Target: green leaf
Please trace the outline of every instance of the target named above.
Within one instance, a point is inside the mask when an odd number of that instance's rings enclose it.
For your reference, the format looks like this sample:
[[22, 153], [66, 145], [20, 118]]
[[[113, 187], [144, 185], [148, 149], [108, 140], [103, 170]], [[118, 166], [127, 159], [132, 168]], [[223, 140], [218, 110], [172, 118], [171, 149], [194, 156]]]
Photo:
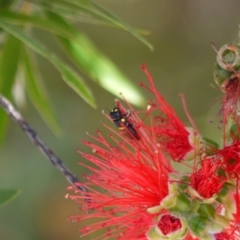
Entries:
[[13, 12], [5, 10], [0, 10], [0, 21], [7, 22], [13, 24], [29, 25], [47, 30], [53, 33], [69, 38], [75, 38], [75, 33], [71, 31], [69, 31], [70, 29], [60, 25], [58, 21], [54, 21], [54, 19], [46, 19], [42, 17], [38, 16], [33, 16], [20, 13]]
[[16, 197], [20, 192], [20, 190], [14, 189], [0, 189], [0, 206], [1, 206], [7, 203]]
[[[11, 93], [13, 86], [16, 74], [18, 67], [19, 58], [21, 50], [22, 44], [18, 39], [11, 35], [8, 35], [4, 45], [1, 59], [0, 64], [0, 90], [1, 94], [5, 96], [7, 98], [11, 98]], [[5, 113], [3, 109], [0, 109], [0, 144], [1, 144], [5, 135], [8, 121], [8, 117], [6, 113]]]
[[[38, 17], [31, 16], [10, 12], [4, 11], [0, 11], [0, 20], [3, 19], [11, 22], [17, 24], [32, 24], [37, 27], [45, 29], [67, 38], [59, 38], [63, 48], [68, 54], [73, 61], [85, 72], [85, 74], [97, 82], [103, 87], [115, 95], [119, 97], [119, 92], [123, 92], [130, 102], [136, 105], [140, 105], [143, 103], [143, 99], [135, 87], [126, 76], [124, 76], [110, 60], [98, 51], [91, 41], [83, 34], [78, 34], [78, 31], [67, 23], [61, 18], [55, 14], [50, 14], [49, 12], [50, 17], [42, 19]], [[68, 40], [69, 38], [76, 41], [72, 41]], [[117, 84], [118, 88], [115, 87]]]
[[54, 115], [48, 95], [43, 82], [40, 76], [40, 74], [35, 63], [35, 60], [31, 54], [25, 50], [23, 56], [24, 64], [25, 76], [27, 92], [32, 102], [39, 112], [42, 117], [53, 132], [57, 135], [60, 133], [60, 128], [56, 119]]
[[191, 214], [187, 220], [188, 226], [191, 231], [198, 237], [200, 237], [206, 233], [207, 231], [208, 225], [209, 227], [209, 222], [210, 222], [208, 218], [201, 216], [197, 214]]
[[90, 0], [88, 0], [92, 5], [93, 6], [97, 8], [106, 18], [107, 19], [111, 22], [115, 24], [123, 29], [127, 31], [137, 38], [140, 41], [150, 48], [150, 50], [154, 51], [154, 48], [151, 43], [150, 43], [142, 36], [138, 33], [138, 31], [131, 27], [119, 18], [106, 9]]
[[212, 140], [208, 138], [204, 137], [203, 136], [203, 140], [208, 144], [216, 149], [218, 149], [219, 148], [219, 144]]
[[0, 9], [6, 8], [10, 7], [10, 6], [14, 0], [0, 0]]
[[202, 203], [202, 205], [201, 203], [198, 210], [198, 214], [201, 216], [205, 217], [209, 219], [212, 218], [210, 219], [214, 219], [215, 215], [215, 208], [210, 204], [206, 204]]
[[154, 50], [154, 49], [151, 43], [144, 38], [137, 30], [131, 27], [126, 23], [116, 16], [109, 11], [105, 9], [99, 5], [89, 0], [87, 1], [81, 0], [83, 1], [60, 0], [62, 1], [56, 0], [53, 0], [49, 1], [41, 1], [39, 4], [43, 7], [50, 11], [55, 12], [53, 13], [59, 12], [66, 17], [70, 16], [77, 20], [79, 14], [81, 16], [82, 13], [87, 14], [96, 19], [120, 28], [128, 32], [138, 39], [140, 41], [147, 46], [152, 50]]
[[0, 27], [1, 27], [6, 31], [10, 33], [19, 39], [36, 52], [49, 60], [59, 71], [62, 75], [62, 77], [69, 86], [75, 91], [89, 104], [93, 107], [97, 107], [96, 106], [94, 99], [90, 90], [85, 84], [82, 79], [75, 71], [65, 64], [56, 56], [48, 50], [45, 46], [35, 39], [33, 37], [29, 36], [21, 29], [11, 25], [11, 24], [0, 22]]
[[79, 68], [85, 72], [90, 78], [94, 80], [102, 87], [116, 96], [119, 97], [119, 93], [123, 93], [127, 100], [133, 104], [140, 106], [145, 102], [143, 98], [137, 89], [125, 75], [119, 71], [119, 70], [109, 59], [92, 47], [91, 48], [91, 43], [87, 37], [83, 35], [80, 35], [78, 41], [73, 41], [60, 37], [58, 37], [62, 47]]
[[[105, 89], [118, 97], [121, 91], [130, 103], [140, 106], [145, 102], [143, 98], [135, 85], [125, 76], [121, 72], [107, 57], [102, 54], [84, 34], [77, 34], [77, 40], [70, 40], [65, 38], [59, 37], [58, 38], [61, 44], [61, 46], [69, 56], [71, 60], [73, 60], [77, 67], [78, 67], [88, 76], [95, 81], [101, 86]], [[67, 26], [73, 30], [74, 32], [74, 28], [69, 25], [59, 16], [57, 14], [49, 13], [50, 18], [55, 19], [54, 21], [59, 21], [59, 25], [60, 24], [66, 27]]]

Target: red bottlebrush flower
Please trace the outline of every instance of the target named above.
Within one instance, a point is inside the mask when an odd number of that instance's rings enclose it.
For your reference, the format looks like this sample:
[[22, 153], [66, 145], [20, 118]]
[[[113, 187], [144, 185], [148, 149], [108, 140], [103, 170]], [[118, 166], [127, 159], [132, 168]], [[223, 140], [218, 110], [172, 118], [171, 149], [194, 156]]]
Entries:
[[[88, 204], [83, 205], [82, 210], [91, 210], [90, 215], [70, 217], [72, 219], [81, 221], [89, 219], [93, 219], [98, 222], [91, 223], [80, 231], [83, 235], [105, 228], [106, 232], [100, 237], [95, 239], [108, 239], [112, 237], [118, 237], [118, 239], [146, 239], [145, 235], [147, 230], [152, 224], [152, 220], [153, 216], [147, 212], [148, 208], [159, 204], [164, 197], [168, 194], [168, 169], [165, 165], [166, 160], [164, 156], [154, 143], [154, 139], [151, 140], [152, 147], [143, 146], [140, 141], [127, 139], [122, 142], [111, 136], [111, 139], [118, 142], [116, 147], [111, 146], [98, 131], [98, 138], [93, 137], [98, 143], [104, 145], [101, 147], [90, 142], [84, 141], [83, 143], [92, 148], [94, 155], [87, 154], [79, 152], [86, 159], [94, 165], [92, 166], [81, 164], [90, 169], [93, 173], [86, 177], [86, 183], [82, 185], [88, 189]], [[83, 196], [73, 196], [67, 196], [82, 204]]]
[[[193, 159], [198, 152], [199, 148], [199, 136], [197, 128], [188, 113], [186, 109], [185, 101], [184, 104], [185, 110], [194, 128], [186, 127], [183, 122], [179, 119], [174, 110], [165, 100], [161, 94], [156, 90], [152, 77], [147, 69], [145, 65], [141, 67], [146, 74], [148, 78], [149, 82], [149, 86], [141, 85], [145, 87], [149, 90], [155, 95], [156, 99], [152, 100], [149, 104], [149, 111], [155, 112], [155, 116], [153, 120], [154, 124], [155, 124], [154, 131], [161, 146], [170, 156], [173, 160], [178, 162], [184, 160], [189, 160]], [[184, 100], [182, 96], [180, 97]]]
[[[201, 157], [199, 153], [201, 145], [200, 135], [193, 121], [186, 110], [186, 105], [183, 99], [185, 111], [193, 127], [192, 129], [186, 127], [177, 116], [173, 109], [156, 90], [152, 78], [144, 64], [143, 69], [149, 79], [149, 86], [142, 85], [153, 93], [156, 98], [150, 102], [143, 118], [139, 117], [130, 104], [126, 103], [131, 110], [127, 112], [120, 102], [116, 100], [116, 105], [107, 117], [113, 122], [118, 129], [114, 130], [107, 125], [103, 124], [112, 133], [107, 141], [98, 130], [97, 137], [90, 136], [93, 142], [83, 140], [83, 143], [92, 149], [92, 155], [78, 151], [89, 163], [80, 165], [89, 169], [92, 173], [85, 177], [85, 183], [77, 183], [88, 192], [68, 188], [77, 191], [67, 197], [74, 200], [81, 205], [82, 215], [68, 217], [74, 221], [80, 221], [85, 223], [85, 227], [80, 229], [81, 235], [95, 234], [96, 231], [100, 233], [94, 240], [106, 240], [111, 239], [128, 240], [194, 240], [211, 239], [220, 240], [225, 239], [238, 240], [239, 233], [236, 226], [239, 221], [240, 211], [239, 197], [237, 193], [238, 185], [238, 178], [229, 178], [230, 164], [233, 158], [237, 163], [231, 170], [236, 174], [238, 168], [238, 141], [222, 150], [211, 151], [201, 148]], [[195, 160], [193, 166], [188, 173], [180, 173], [172, 167], [169, 156], [175, 161], [179, 162], [190, 158]], [[143, 120], [148, 115], [150, 119], [150, 125], [146, 124]], [[223, 170], [227, 170], [227, 174], [223, 174]]]

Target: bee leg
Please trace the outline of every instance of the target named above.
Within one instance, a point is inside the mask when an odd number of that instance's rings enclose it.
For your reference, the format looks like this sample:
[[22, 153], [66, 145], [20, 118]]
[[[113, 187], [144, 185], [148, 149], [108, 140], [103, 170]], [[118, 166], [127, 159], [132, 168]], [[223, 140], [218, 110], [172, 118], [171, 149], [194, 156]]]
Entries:
[[125, 115], [127, 120], [131, 115], [131, 110], [128, 110], [126, 114]]

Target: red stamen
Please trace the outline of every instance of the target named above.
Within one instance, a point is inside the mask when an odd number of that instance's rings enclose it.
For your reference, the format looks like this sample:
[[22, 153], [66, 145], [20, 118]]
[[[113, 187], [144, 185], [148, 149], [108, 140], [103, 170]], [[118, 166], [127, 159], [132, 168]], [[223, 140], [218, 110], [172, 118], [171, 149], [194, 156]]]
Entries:
[[191, 185], [200, 195], [201, 196], [205, 198], [210, 198], [215, 194], [217, 194], [222, 187], [225, 182], [226, 182], [226, 178], [222, 176], [217, 175], [217, 171], [221, 163], [218, 161], [214, 159], [206, 159], [202, 161], [201, 168], [190, 176]]
[[175, 231], [176, 231], [182, 227], [182, 225], [180, 219], [170, 215], [163, 215], [159, 221], [158, 224], [159, 229], [161, 230], [164, 235], [166, 235]]

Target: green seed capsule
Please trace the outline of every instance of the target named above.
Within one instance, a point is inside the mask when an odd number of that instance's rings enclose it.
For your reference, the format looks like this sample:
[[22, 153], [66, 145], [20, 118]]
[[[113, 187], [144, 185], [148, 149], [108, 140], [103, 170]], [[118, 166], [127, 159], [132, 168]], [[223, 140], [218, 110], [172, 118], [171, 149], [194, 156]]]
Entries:
[[230, 79], [233, 79], [233, 74], [240, 70], [240, 46], [237, 44], [226, 44], [221, 47], [217, 54], [217, 61], [214, 66], [214, 79], [216, 83], [221, 89], [224, 93], [226, 90], [226, 86], [230, 85], [229, 84]]
[[215, 63], [214, 68], [214, 78], [215, 82], [222, 90], [223, 92], [224, 90], [222, 87], [223, 83], [224, 83], [225, 86], [225, 82], [229, 80], [231, 78], [232, 74], [232, 72], [222, 69], [218, 63]]
[[218, 52], [217, 57], [217, 62], [220, 66], [222, 68], [225, 70], [233, 72], [235, 70], [239, 70], [240, 66], [240, 50], [239, 45], [235, 44], [236, 45], [231, 45], [225, 44], [227, 45], [223, 45]]

